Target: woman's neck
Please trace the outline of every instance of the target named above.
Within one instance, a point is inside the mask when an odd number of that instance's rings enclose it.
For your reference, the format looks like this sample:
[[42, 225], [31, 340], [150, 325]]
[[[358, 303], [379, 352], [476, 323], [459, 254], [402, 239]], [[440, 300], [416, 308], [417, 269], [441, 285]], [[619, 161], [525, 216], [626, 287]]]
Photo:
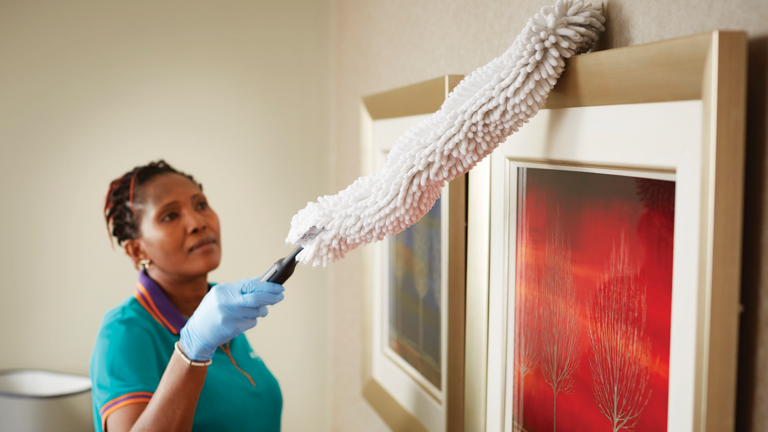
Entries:
[[187, 279], [169, 275], [158, 269], [150, 267], [147, 271], [148, 275], [162, 288], [170, 301], [183, 316], [189, 317], [193, 314], [208, 291], [207, 274]]

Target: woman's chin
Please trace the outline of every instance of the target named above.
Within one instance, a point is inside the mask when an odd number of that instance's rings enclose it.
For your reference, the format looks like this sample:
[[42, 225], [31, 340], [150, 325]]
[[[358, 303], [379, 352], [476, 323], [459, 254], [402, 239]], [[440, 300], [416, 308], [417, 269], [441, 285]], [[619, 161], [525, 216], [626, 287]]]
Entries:
[[221, 254], [218, 250], [214, 253], [195, 255], [191, 260], [190, 266], [196, 270], [195, 273], [199, 274], [211, 272], [212, 271], [219, 267], [221, 259]]

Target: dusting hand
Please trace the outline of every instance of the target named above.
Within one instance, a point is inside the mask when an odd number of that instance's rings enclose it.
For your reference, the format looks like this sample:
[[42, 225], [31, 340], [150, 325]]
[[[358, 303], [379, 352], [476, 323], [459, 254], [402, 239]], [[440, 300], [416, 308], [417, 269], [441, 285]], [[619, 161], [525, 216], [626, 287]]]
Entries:
[[234, 283], [219, 284], [213, 287], [204, 298], [197, 309], [180, 332], [180, 345], [185, 354], [191, 359], [198, 361], [206, 361], [212, 358], [216, 348], [256, 325], [258, 319], [266, 316], [268, 312], [267, 306], [276, 304], [284, 298], [284, 289], [282, 285], [269, 282], [261, 282], [256, 278], [242, 280]]

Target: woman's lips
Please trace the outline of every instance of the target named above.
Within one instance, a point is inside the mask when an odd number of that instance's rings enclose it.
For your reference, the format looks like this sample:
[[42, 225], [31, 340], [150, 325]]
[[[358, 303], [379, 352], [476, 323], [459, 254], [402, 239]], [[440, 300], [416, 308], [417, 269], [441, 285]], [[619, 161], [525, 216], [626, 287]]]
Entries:
[[191, 248], [187, 251], [190, 253], [197, 252], [206, 252], [212, 249], [216, 243], [215, 238], [211, 237], [207, 237], [200, 240], [193, 244]]

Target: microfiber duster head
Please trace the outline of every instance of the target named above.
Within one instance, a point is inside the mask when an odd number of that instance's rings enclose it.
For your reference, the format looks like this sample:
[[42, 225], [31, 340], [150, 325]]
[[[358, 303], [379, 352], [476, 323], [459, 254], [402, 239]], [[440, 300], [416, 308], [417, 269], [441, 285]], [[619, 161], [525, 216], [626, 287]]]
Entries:
[[344, 257], [345, 253], [365, 244], [381, 240], [402, 231], [419, 220], [432, 207], [446, 182], [468, 171], [538, 112], [564, 69], [564, 58], [589, 51], [604, 28], [605, 19], [598, 8], [582, 1], [560, 0], [553, 6], [547, 6], [529, 20], [524, 30], [505, 53], [466, 77], [449, 96], [440, 109], [428, 119], [410, 129], [396, 141], [382, 169], [360, 178], [336, 195], [319, 197], [317, 202], [311, 202], [292, 219], [287, 242], [296, 243], [310, 227], [323, 228], [297, 257], [299, 261], [325, 265]]

